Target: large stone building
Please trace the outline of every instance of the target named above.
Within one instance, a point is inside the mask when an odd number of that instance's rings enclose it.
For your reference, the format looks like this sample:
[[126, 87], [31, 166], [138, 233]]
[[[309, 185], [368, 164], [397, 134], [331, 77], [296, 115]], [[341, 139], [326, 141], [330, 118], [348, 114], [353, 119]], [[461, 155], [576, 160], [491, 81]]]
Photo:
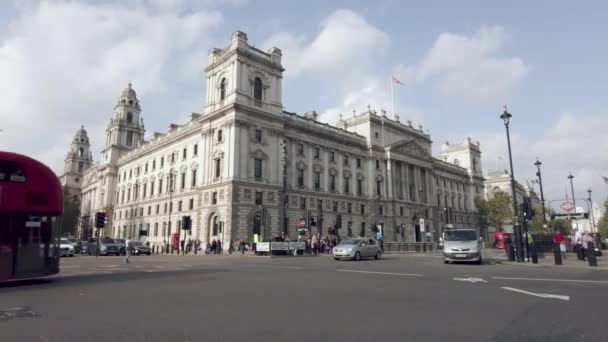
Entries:
[[434, 239], [448, 222], [458, 226], [475, 224], [476, 216], [473, 200], [475, 196], [483, 196], [483, 178], [481, 172], [479, 143], [468, 138], [443, 150], [439, 158], [431, 156], [431, 136], [410, 123], [400, 123], [398, 117], [389, 118], [384, 111], [369, 110], [341, 119], [335, 126], [319, 122], [315, 111], [301, 115], [283, 111], [281, 51], [275, 47], [265, 52], [248, 45], [246, 33], [235, 32], [229, 46], [223, 49], [212, 49], [209, 54], [204, 114], [192, 114], [186, 124], [172, 124], [166, 133], [155, 133], [149, 141], [144, 140], [144, 129], [140, 105], [135, 92], [129, 84], [118, 99], [107, 129], [107, 137], [100, 161], [84, 172], [80, 183], [82, 194], [82, 212], [81, 237], [86, 238], [92, 234], [94, 213], [102, 210], [109, 214], [108, 228], [102, 234], [124, 237], [146, 239], [154, 245], [181, 231], [182, 216], [190, 216], [194, 225], [187, 236], [207, 242], [215, 238], [227, 242], [242, 239], [252, 241], [255, 234], [267, 239], [285, 232], [294, 238], [301, 221], [310, 213], [319, 222], [311, 231], [325, 233], [339, 221], [338, 234], [342, 236], [369, 234], [379, 226], [388, 240], [422, 241], [430, 230]]
[[83, 126], [75, 134], [64, 162], [64, 172], [60, 178], [61, 183], [66, 191], [66, 195], [74, 196], [78, 199], [81, 195], [81, 188], [83, 174], [91, 166], [93, 161], [92, 154], [90, 150], [90, 145], [87, 133]]

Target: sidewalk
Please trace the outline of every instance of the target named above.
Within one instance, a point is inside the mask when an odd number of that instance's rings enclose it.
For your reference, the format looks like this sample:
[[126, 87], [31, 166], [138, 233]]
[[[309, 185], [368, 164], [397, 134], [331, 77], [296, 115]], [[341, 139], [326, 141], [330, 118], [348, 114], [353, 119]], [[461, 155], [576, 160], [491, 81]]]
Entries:
[[554, 257], [552, 253], [545, 253], [544, 256], [539, 255], [538, 264], [534, 264], [531, 262], [523, 262], [521, 263], [508, 261], [505, 251], [491, 248], [484, 249], [484, 257], [498, 264], [529, 267], [554, 268], [581, 269], [598, 270], [608, 271], [608, 257], [606, 251], [603, 251], [604, 255], [597, 257], [597, 267], [590, 267], [587, 260], [583, 261], [577, 259], [576, 254], [572, 253], [569, 253], [566, 260], [562, 260], [563, 265], [555, 265], [554, 261]]

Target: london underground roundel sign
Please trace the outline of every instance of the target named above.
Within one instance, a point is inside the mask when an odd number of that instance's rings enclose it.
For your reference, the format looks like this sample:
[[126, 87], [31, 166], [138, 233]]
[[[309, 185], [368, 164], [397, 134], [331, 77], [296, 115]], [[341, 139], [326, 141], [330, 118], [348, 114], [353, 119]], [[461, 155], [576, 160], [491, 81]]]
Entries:
[[574, 204], [575, 203], [568, 201], [566, 201], [561, 204], [561, 209], [567, 212], [569, 212], [575, 209]]

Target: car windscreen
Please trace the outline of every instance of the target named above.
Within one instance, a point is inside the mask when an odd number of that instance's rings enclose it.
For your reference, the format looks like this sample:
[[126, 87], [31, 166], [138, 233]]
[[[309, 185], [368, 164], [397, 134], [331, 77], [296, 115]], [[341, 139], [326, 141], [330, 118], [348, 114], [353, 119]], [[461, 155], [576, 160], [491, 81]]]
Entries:
[[144, 245], [143, 244], [142, 242], [132, 242], [131, 241], [130, 246], [136, 247], [140, 247]]
[[70, 244], [70, 242], [66, 239], [60, 239], [60, 243], [63, 244]]
[[445, 241], [476, 241], [477, 239], [477, 235], [476, 231], [470, 230], [462, 230], [460, 231], [446, 231], [445, 234]]
[[113, 244], [116, 242], [112, 239], [108, 238], [103, 238], [102, 240], [101, 238], [101, 243], [106, 244]]
[[362, 241], [359, 239], [351, 239], [342, 242], [341, 245], [357, 245]]

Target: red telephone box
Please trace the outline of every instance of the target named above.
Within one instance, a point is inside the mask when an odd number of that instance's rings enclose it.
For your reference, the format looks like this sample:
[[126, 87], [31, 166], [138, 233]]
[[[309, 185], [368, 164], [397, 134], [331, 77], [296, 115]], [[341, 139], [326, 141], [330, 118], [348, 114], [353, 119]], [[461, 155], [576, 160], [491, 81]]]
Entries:
[[180, 234], [178, 233], [172, 233], [171, 238], [171, 250], [174, 251], [179, 251], [180, 238]]

